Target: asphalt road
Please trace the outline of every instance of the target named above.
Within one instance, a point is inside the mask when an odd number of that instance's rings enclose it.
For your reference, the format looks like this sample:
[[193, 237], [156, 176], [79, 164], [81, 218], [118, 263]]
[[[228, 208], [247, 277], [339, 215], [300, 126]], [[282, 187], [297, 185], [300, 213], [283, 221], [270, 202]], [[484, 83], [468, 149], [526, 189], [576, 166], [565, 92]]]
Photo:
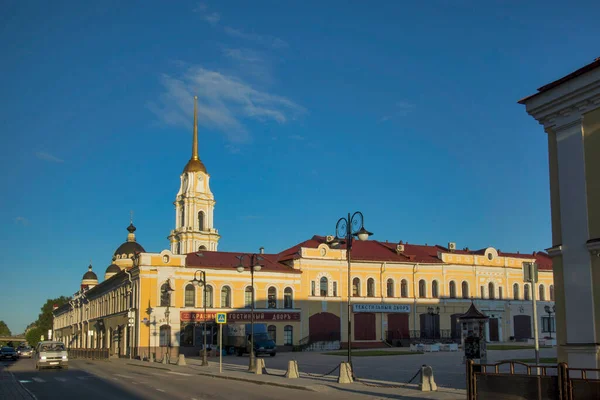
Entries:
[[34, 363], [31, 359], [21, 359], [15, 362], [7, 363], [7, 368], [24, 387], [39, 400], [52, 399], [109, 399], [113, 400], [124, 399], [184, 399], [188, 400], [213, 399], [267, 399], [306, 400], [308, 395], [312, 400], [321, 399], [336, 400], [365, 398], [357, 394], [343, 393], [318, 393], [243, 382], [218, 379], [186, 373], [139, 367], [103, 361], [72, 360], [68, 370], [55, 369], [36, 371]]

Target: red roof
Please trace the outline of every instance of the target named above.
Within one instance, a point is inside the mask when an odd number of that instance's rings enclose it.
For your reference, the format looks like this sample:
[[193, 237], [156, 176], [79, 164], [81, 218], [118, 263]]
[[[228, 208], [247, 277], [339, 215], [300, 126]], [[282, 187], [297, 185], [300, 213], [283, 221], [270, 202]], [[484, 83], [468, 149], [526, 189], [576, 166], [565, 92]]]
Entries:
[[545, 92], [566, 82], [577, 77], [586, 73], [600, 66], [600, 57], [595, 59], [592, 63], [588, 64], [577, 70], [561, 78], [543, 86], [537, 89], [538, 93], [533, 94], [522, 99], [518, 101], [519, 104], [523, 104], [530, 99]]
[[[372, 240], [365, 241], [353, 240], [352, 258], [356, 260], [369, 261], [421, 263], [444, 263], [438, 256], [438, 252], [451, 253], [446, 247], [438, 245], [426, 245], [404, 244], [404, 251], [399, 254], [396, 251], [397, 242], [383, 242]], [[312, 238], [283, 251], [277, 255], [277, 261], [281, 262], [283, 261], [300, 258], [300, 250], [302, 247], [307, 248], [316, 248], [321, 244], [326, 243], [326, 238], [315, 234]], [[536, 259], [540, 270], [552, 270], [552, 259], [545, 253], [537, 252], [527, 254], [515, 253], [511, 253], [498, 251], [499, 256], [528, 259]], [[456, 250], [451, 252], [455, 254], [470, 255], [484, 255], [485, 249], [471, 251], [467, 250]], [[342, 244], [338, 248], [346, 250], [346, 245]]]
[[[232, 252], [208, 251], [203, 251], [195, 253], [190, 253], [186, 255], [186, 268], [204, 268], [211, 269], [234, 270], [240, 263], [239, 256], [246, 253]], [[302, 272], [279, 262], [279, 254], [258, 254], [262, 259], [259, 263], [262, 267], [262, 271], [268, 272], [291, 273], [295, 273], [299, 274]], [[246, 258], [242, 261], [245, 266], [249, 265], [250, 259]]]

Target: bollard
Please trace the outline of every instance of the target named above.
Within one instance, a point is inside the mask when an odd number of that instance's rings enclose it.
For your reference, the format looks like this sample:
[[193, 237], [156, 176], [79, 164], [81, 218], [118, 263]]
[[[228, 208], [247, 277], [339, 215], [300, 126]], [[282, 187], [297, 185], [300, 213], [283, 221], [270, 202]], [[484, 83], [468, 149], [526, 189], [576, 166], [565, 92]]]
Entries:
[[151, 363], [155, 362], [154, 361], [154, 357], [152, 352], [149, 353], [148, 361]]
[[338, 383], [352, 383], [353, 381], [352, 369], [351, 364], [346, 362], [342, 362], [339, 368], [339, 372]]
[[256, 357], [255, 361], [256, 368], [254, 372], [256, 374], [262, 374], [265, 367], [265, 364], [264, 359], [260, 358]]
[[165, 354], [164, 353], [162, 360], [162, 364], [169, 364], [167, 359], [167, 355]]
[[184, 354], [179, 354], [178, 359], [176, 365], [183, 366], [187, 365], [186, 363]]
[[423, 365], [421, 368], [421, 381], [419, 387], [421, 391], [437, 391], [437, 386], [434, 380], [433, 371], [432, 366]]
[[289, 379], [299, 378], [299, 374], [297, 361], [295, 360], [289, 360], [288, 363], [288, 368], [285, 377]]

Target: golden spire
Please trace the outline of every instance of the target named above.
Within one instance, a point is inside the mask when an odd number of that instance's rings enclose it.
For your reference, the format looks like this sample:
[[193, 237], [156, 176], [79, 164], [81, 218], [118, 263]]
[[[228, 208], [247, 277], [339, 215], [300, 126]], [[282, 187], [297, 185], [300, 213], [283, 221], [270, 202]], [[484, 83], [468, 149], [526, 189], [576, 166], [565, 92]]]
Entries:
[[198, 153], [198, 129], [197, 122], [198, 124], [197, 109], [197, 96], [194, 96], [194, 112], [193, 133], [192, 156], [188, 163], [186, 165], [183, 172], [198, 172], [198, 171], [206, 173], [206, 169], [203, 163], [199, 158]]
[[199, 160], [198, 153], [198, 137], [197, 116], [197, 96], [194, 96], [194, 112], [193, 133], [192, 158], [190, 159], [195, 160]]

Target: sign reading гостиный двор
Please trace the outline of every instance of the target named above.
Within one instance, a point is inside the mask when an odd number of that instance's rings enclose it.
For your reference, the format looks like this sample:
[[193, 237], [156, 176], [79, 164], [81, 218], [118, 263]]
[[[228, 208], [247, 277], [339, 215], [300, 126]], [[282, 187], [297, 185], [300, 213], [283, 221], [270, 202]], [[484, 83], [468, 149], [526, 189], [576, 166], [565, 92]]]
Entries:
[[397, 313], [410, 313], [410, 305], [400, 304], [352, 304], [353, 308], [353, 312], [374, 312]]

